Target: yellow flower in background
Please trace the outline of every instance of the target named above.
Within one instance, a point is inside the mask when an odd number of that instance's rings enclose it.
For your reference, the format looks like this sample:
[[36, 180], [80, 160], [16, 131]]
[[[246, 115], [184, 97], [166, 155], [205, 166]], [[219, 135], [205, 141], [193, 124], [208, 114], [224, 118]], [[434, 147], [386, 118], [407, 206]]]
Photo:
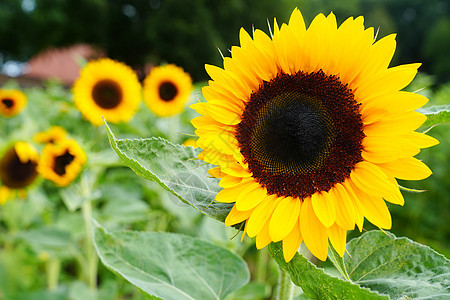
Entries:
[[39, 143], [57, 143], [66, 139], [67, 138], [67, 134], [66, 130], [62, 127], [58, 126], [52, 126], [51, 128], [46, 131], [40, 132], [34, 135], [33, 140]]
[[102, 122], [102, 116], [108, 121], [112, 123], [128, 122], [134, 115], [138, 109], [141, 98], [141, 87], [136, 74], [130, 67], [122, 63], [106, 58], [101, 59], [89, 62], [82, 70], [79, 77], [72, 88], [75, 104], [85, 118], [95, 125], [100, 125]]
[[66, 186], [72, 182], [77, 177], [86, 161], [86, 157], [84, 152], [78, 144], [72, 139], [58, 141], [58, 144], [47, 143], [43, 150], [39, 161], [38, 170], [42, 177], [52, 181], [60, 186]]
[[39, 156], [35, 148], [30, 144], [23, 142], [16, 142], [13, 147], [9, 148], [0, 159], [0, 180], [1, 184], [0, 189], [0, 204], [4, 204], [9, 199], [13, 196], [13, 192], [24, 189], [31, 185], [35, 180], [38, 174], [37, 168]]
[[415, 111], [429, 100], [418, 94], [400, 91], [412, 81], [420, 64], [411, 64], [388, 68], [396, 47], [395, 35], [389, 35], [374, 43], [374, 28], [364, 28], [362, 17], [348, 19], [338, 27], [335, 16], [318, 14], [307, 29], [299, 9], [294, 9], [288, 24], [279, 27], [275, 20], [273, 38], [256, 29], [252, 38], [244, 29], [240, 31], [240, 47], [231, 47], [231, 57], [224, 57], [224, 69], [209, 65], [205, 68], [212, 79], [202, 92], [207, 102], [191, 105], [201, 116], [192, 120], [198, 136], [197, 145], [204, 150], [198, 157], [208, 162], [219, 166], [210, 170], [211, 175], [221, 179], [219, 185], [223, 188], [216, 196], [216, 201], [235, 204], [225, 220], [227, 227], [245, 221], [244, 233], [251, 237], [256, 237], [256, 247], [260, 249], [272, 242], [282, 241], [285, 261], [290, 261], [302, 242], [319, 260], [326, 260], [329, 240], [341, 257], [345, 253], [346, 231], [354, 229], [355, 223], [361, 231], [365, 218], [379, 228], [391, 229], [391, 217], [385, 201], [400, 205], [404, 203], [396, 179], [417, 180], [424, 179], [432, 173], [426, 165], [414, 157], [420, 150], [438, 143], [434, 138], [414, 131], [426, 120], [425, 116]]
[[0, 115], [7, 117], [12, 117], [16, 115], [22, 111], [25, 107], [27, 102], [27, 97], [22, 91], [14, 89], [0, 89]]
[[149, 109], [156, 115], [162, 117], [167, 117], [181, 113], [184, 109], [189, 96], [192, 91], [192, 79], [188, 73], [184, 72], [182, 68], [169, 63], [168, 65], [153, 67], [144, 80], [144, 100]]
[[195, 148], [197, 148], [198, 147], [196, 141], [196, 139], [190, 138], [188, 139], [183, 142], [183, 146], [191, 146]]

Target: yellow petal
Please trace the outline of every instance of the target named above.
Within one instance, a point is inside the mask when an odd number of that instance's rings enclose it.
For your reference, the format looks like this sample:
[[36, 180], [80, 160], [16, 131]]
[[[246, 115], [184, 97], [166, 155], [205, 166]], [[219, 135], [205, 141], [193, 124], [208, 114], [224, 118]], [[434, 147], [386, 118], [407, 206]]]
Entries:
[[339, 183], [331, 189], [329, 193], [331, 197], [335, 197], [336, 201], [336, 223], [341, 227], [348, 230], [353, 230], [355, 226], [355, 209], [353, 203], [344, 187]]
[[426, 178], [430, 176], [432, 172], [424, 163], [415, 158], [411, 157], [407, 157], [405, 158], [401, 158], [395, 161], [377, 165], [380, 167], [387, 173], [397, 178], [405, 180], [421, 180]]
[[225, 226], [229, 226], [237, 224], [242, 222], [245, 220], [247, 220], [250, 215], [252, 211], [253, 210], [245, 211], [241, 211], [237, 210], [236, 205], [237, 204], [235, 204], [227, 216], [224, 223], [225, 223]]
[[230, 203], [235, 202], [240, 194], [241, 193], [248, 187], [248, 183], [243, 183], [241, 184], [231, 188], [227, 188], [223, 189], [217, 193], [215, 199], [217, 202], [226, 203]]
[[238, 209], [243, 211], [252, 209], [262, 202], [267, 196], [267, 190], [258, 183], [255, 182], [255, 183], [251, 185], [249, 183], [249, 187], [240, 194], [237, 200], [236, 204]]
[[354, 169], [350, 175], [351, 181], [360, 189], [372, 195], [376, 196], [387, 195], [392, 194], [393, 190], [398, 187], [394, 185], [388, 179], [387, 175], [376, 165], [365, 161], [357, 163]]
[[329, 228], [327, 228], [327, 232], [329, 237], [329, 239], [333, 247], [340, 256], [343, 257], [346, 247], [346, 231], [337, 224], [335, 224]]
[[361, 205], [362, 212], [368, 221], [377, 226], [384, 229], [390, 229], [392, 225], [391, 215], [388, 209], [384, 200], [380, 197], [370, 195], [358, 189], [354, 189], [357, 195], [359, 202]]
[[267, 221], [262, 227], [262, 228], [256, 237], [256, 247], [257, 249], [261, 249], [268, 245], [272, 241], [269, 234], [269, 221]]
[[395, 137], [378, 136], [366, 136], [362, 142], [363, 150], [361, 154], [364, 159], [371, 162], [376, 163], [381, 163], [396, 160], [401, 154], [401, 149], [396, 141]]
[[426, 121], [427, 117], [420, 113], [413, 111], [398, 115], [394, 115], [390, 117], [385, 117], [381, 120], [368, 125], [363, 126], [364, 133], [368, 136], [393, 136], [408, 133], [417, 129]]
[[283, 251], [283, 255], [286, 262], [289, 262], [294, 256], [303, 241], [300, 230], [300, 225], [298, 221], [297, 222], [291, 232], [283, 239], [282, 243]]
[[236, 186], [242, 182], [242, 177], [236, 177], [228, 175], [226, 175], [220, 180], [219, 185], [220, 187], [225, 188], [235, 187]]
[[274, 210], [278, 205], [282, 198], [275, 195], [271, 195], [266, 198], [254, 209], [247, 222], [247, 233], [249, 237], [253, 237], [259, 233], [264, 225], [269, 219], [271, 217]]
[[269, 233], [272, 240], [276, 242], [281, 240], [288, 235], [296, 223], [298, 219], [301, 206], [301, 200], [297, 198], [287, 197], [282, 199], [275, 209], [269, 223]]
[[423, 133], [416, 132], [412, 132], [405, 135], [404, 136], [404, 137], [409, 139], [414, 143], [420, 148], [426, 148], [439, 144], [439, 141], [436, 139]]
[[364, 218], [364, 216], [362, 212], [361, 206], [358, 200], [357, 196], [353, 190], [354, 188], [354, 184], [350, 181], [352, 180], [348, 179], [342, 184], [349, 197], [349, 198], [352, 202], [354, 208], [355, 216], [355, 222], [358, 227], [358, 228], [361, 232], [363, 228]]
[[312, 206], [311, 199], [309, 198], [305, 198], [301, 208], [300, 217], [301, 234], [307, 247], [314, 256], [323, 261], [325, 261], [327, 257], [328, 253], [328, 239], [327, 232], [325, 227], [319, 220], [316, 216]]
[[314, 211], [317, 217], [322, 223], [325, 227], [329, 227], [334, 223], [336, 219], [336, 215], [335, 200], [333, 197], [329, 197], [329, 194], [326, 192], [316, 192], [311, 196], [311, 200]]

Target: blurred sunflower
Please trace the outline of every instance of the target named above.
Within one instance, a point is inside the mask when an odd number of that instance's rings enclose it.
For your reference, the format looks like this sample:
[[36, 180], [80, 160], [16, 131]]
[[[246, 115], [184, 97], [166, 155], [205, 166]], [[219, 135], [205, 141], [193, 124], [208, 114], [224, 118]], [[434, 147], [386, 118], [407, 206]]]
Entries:
[[74, 84], [73, 88], [74, 102], [85, 118], [95, 125], [100, 125], [102, 122], [102, 116], [108, 121], [114, 123], [127, 122], [133, 117], [138, 108], [141, 98], [141, 87], [136, 74], [131, 68], [124, 64], [107, 58], [101, 59], [89, 62], [82, 70], [80, 76]]
[[22, 191], [33, 183], [38, 175], [37, 168], [39, 156], [35, 148], [30, 144], [23, 142], [16, 142], [13, 147], [9, 148], [0, 159], [0, 179], [1, 183], [0, 190], [0, 204], [4, 204], [8, 199], [12, 197], [14, 191]]
[[34, 135], [33, 140], [39, 143], [56, 143], [58, 142], [66, 139], [67, 134], [66, 130], [62, 127], [58, 126], [52, 126], [51, 128], [46, 131], [40, 132]]
[[86, 161], [86, 157], [84, 152], [78, 144], [72, 139], [62, 140], [55, 144], [49, 143], [44, 147], [39, 161], [38, 170], [42, 177], [52, 181], [60, 186], [66, 186], [72, 182], [78, 175], [81, 171], [82, 167]]
[[412, 81], [420, 64], [411, 64], [388, 68], [396, 47], [395, 35], [390, 35], [374, 43], [374, 28], [364, 28], [362, 17], [348, 19], [338, 28], [334, 14], [316, 16], [307, 30], [300, 10], [294, 9], [288, 24], [279, 27], [275, 19], [272, 39], [260, 30], [255, 30], [252, 38], [244, 29], [240, 31], [240, 47], [231, 47], [231, 57], [224, 58], [224, 69], [209, 65], [205, 68], [213, 80], [202, 91], [207, 102], [191, 105], [201, 116], [192, 120], [198, 136], [197, 145], [204, 150], [198, 157], [219, 166], [210, 170], [211, 175], [221, 179], [219, 185], [223, 188], [216, 196], [216, 201], [235, 204], [224, 222], [228, 226], [245, 221], [244, 234], [256, 238], [256, 248], [262, 248], [271, 242], [282, 241], [285, 261], [290, 261], [303, 241], [312, 254], [321, 260], [327, 260], [328, 240], [341, 256], [345, 253], [346, 231], [354, 229], [355, 223], [362, 231], [364, 218], [380, 228], [391, 229], [391, 217], [385, 201], [401, 205], [405, 203], [395, 179], [418, 180], [428, 177], [432, 173], [428, 167], [414, 157], [420, 150], [438, 143], [434, 138], [414, 131], [426, 120], [425, 116], [415, 111], [429, 100], [418, 94], [400, 91]]
[[171, 64], [161, 66], [159, 67], [153, 67], [151, 71], [144, 80], [144, 100], [149, 109], [158, 116], [162, 117], [166, 117], [181, 113], [184, 109], [185, 105], [192, 90], [192, 79], [188, 73], [184, 72], [182, 68]]
[[16, 115], [22, 111], [26, 105], [27, 101], [27, 97], [22, 91], [14, 89], [0, 89], [0, 115], [7, 117], [12, 117]]

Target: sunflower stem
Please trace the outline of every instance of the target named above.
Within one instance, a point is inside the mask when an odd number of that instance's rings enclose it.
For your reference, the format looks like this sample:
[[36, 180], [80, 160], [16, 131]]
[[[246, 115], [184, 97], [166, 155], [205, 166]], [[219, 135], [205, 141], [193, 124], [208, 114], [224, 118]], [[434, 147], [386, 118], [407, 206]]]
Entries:
[[85, 271], [85, 275], [86, 281], [88, 285], [91, 289], [96, 289], [97, 285], [97, 276], [98, 258], [94, 248], [93, 240], [92, 223], [92, 204], [89, 200], [83, 202], [82, 207], [82, 212], [84, 221], [86, 238], [85, 239], [85, 250], [87, 261], [87, 268]]
[[288, 273], [280, 267], [279, 268], [279, 278], [277, 291], [276, 300], [289, 300], [293, 299], [293, 291], [294, 286]]
[[61, 263], [59, 259], [57, 258], [50, 258], [46, 263], [47, 284], [48, 290], [51, 291], [57, 290], [56, 289], [58, 285], [59, 277], [61, 267]]
[[265, 281], [267, 269], [268, 257], [268, 247], [264, 247], [257, 252], [256, 270], [255, 279], [256, 282], [260, 282], [264, 283]]

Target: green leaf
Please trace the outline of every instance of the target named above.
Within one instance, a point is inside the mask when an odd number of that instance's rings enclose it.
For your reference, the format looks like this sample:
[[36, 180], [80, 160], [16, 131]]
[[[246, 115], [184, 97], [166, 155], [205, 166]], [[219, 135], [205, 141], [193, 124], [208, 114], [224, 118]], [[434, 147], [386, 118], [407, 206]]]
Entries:
[[355, 284], [349, 281], [345, 281], [327, 274], [323, 270], [318, 268], [301, 255], [296, 253], [293, 259], [288, 263], [285, 262], [283, 255], [281, 242], [276, 243], [271, 243], [269, 246], [269, 250], [272, 256], [282, 269], [286, 270], [290, 274], [292, 282], [296, 285], [301, 287], [305, 295], [311, 299], [389, 299], [385, 296], [383, 296], [366, 289], [362, 288]]
[[218, 185], [218, 179], [209, 177], [207, 171], [214, 166], [197, 159], [197, 155], [201, 150], [173, 144], [161, 138], [137, 139], [116, 139], [106, 122], [105, 125], [111, 146], [116, 152], [124, 164], [131, 168], [134, 172], [145, 179], [157, 182], [164, 188], [176, 196], [182, 201], [194, 207], [204, 214], [223, 222], [234, 204], [232, 204], [214, 202], [214, 197], [221, 188]]
[[448, 123], [450, 122], [450, 104], [446, 104], [444, 105], [439, 105], [431, 106], [419, 109], [418, 108], [418, 112], [424, 114], [428, 117], [427, 118], [426, 122], [421, 126], [424, 127], [430, 127], [437, 124]]
[[238, 256], [223, 248], [195, 238], [173, 233], [124, 231], [108, 233], [98, 225], [94, 228], [95, 236], [95, 245], [100, 258], [104, 265], [120, 275], [146, 293], [165, 299], [173, 299], [177, 300], [186, 299], [223, 299], [232, 292], [245, 285], [249, 280], [249, 273], [245, 262]]
[[427, 246], [422, 245], [405, 238], [397, 238], [390, 233], [388, 234], [381, 231], [370, 231], [357, 238], [350, 241], [347, 245], [347, 253], [344, 257], [345, 265], [351, 279], [360, 285], [390, 296], [393, 299], [405, 299], [426, 297], [436, 299], [450, 299], [450, 261]]

